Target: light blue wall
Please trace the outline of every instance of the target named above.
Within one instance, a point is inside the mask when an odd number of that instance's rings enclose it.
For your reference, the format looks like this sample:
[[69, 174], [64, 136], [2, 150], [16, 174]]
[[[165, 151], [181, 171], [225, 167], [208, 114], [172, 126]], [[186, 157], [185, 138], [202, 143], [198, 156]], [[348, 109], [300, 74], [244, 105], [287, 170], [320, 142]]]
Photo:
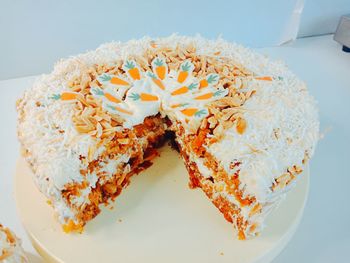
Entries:
[[[0, 0], [0, 79], [37, 74], [51, 71], [54, 62], [60, 58], [83, 52], [89, 49], [95, 49], [100, 43], [116, 40], [127, 40], [131, 38], [138, 38], [145, 35], [158, 36], [164, 36], [175, 32], [188, 35], [199, 33], [206, 37], [214, 38], [221, 34], [226, 39], [254, 47], [270, 46], [279, 44], [286, 28], [290, 25], [290, 16], [297, 2], [303, 2], [303, 0], [227, 1], [220, 0], [202, 1], [179, 0], [175, 1], [145, 0], [105, 0], [101, 1], [83, 0], [70, 1], [66, 0], [57, 1], [53, 0]], [[303, 32], [309, 32], [309, 26]]]
[[350, 14], [350, 0], [305, 0], [304, 10], [302, 15], [300, 27], [299, 32], [299, 36], [302, 37], [313, 35], [318, 35], [330, 33], [334, 33], [338, 24], [341, 15]]
[[113, 40], [127, 40], [131, 38], [138, 38], [145, 35], [158, 36], [164, 36], [175, 32], [192, 35], [199, 32], [204, 36], [214, 38], [221, 34], [226, 39], [239, 42], [253, 47], [276, 45], [296, 0], [290, 0], [282, 1], [278, 0], [260, 1], [224, 1], [220, 0], [210, 1], [192, 1], [186, 0], [168, 1], [152, 0], [144, 1], [140, 0], [126, 1], [95, 1], [85, 0], [67, 1], [39, 0], [33, 1], [3, 0], [1, 9], [0, 24], [1, 39], [0, 44], [0, 79], [36, 74], [50, 71], [53, 64], [57, 59], [96, 48], [101, 43]]

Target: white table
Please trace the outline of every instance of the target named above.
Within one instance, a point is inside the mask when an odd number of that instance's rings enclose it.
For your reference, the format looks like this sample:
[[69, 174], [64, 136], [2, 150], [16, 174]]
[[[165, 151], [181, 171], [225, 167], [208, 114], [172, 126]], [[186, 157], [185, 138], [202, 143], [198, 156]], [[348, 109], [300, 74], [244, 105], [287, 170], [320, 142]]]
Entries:
[[[341, 51], [341, 47], [332, 40], [332, 35], [300, 39], [293, 44], [281, 47], [267, 48], [259, 50], [275, 59], [283, 59], [297, 75], [307, 82], [311, 93], [319, 102], [321, 129], [325, 136], [319, 143], [314, 157], [311, 163], [311, 186], [309, 198], [301, 224], [292, 240], [284, 251], [273, 262], [349, 262], [350, 238], [350, 171], [347, 166], [350, 162], [350, 55]], [[31, 253], [36, 254], [26, 236], [16, 212], [13, 190], [13, 175], [16, 161], [19, 154], [19, 147], [16, 137], [16, 119], [15, 102], [25, 88], [29, 87], [35, 77], [27, 77], [0, 81], [0, 111], [3, 116], [0, 126], [0, 222], [14, 230], [23, 240], [24, 248]]]

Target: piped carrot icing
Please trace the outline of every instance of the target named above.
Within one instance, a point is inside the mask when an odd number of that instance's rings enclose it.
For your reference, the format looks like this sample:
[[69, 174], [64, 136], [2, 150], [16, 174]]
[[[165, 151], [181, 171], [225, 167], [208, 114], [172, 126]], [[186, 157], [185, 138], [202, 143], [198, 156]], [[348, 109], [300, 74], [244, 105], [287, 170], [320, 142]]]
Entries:
[[[97, 86], [91, 87], [90, 91], [93, 96], [102, 100], [104, 109], [114, 114], [118, 113], [125, 118], [127, 128], [139, 124], [148, 116], [154, 115], [162, 110], [168, 113], [178, 115], [186, 124], [191, 119], [196, 119], [199, 123], [208, 113], [207, 105], [214, 100], [222, 98], [226, 96], [228, 91], [219, 85], [219, 75], [212, 73], [201, 79], [196, 78], [192, 74], [194, 67], [193, 63], [189, 60], [185, 60], [180, 66], [178, 71], [169, 72], [167, 63], [164, 58], [156, 57], [151, 61], [152, 71], [143, 72], [138, 64], [133, 60], [126, 60], [123, 65], [123, 68], [127, 74], [127, 78], [117, 75], [113, 75], [105, 73], [97, 77], [102, 87]], [[54, 99], [75, 100], [79, 93], [65, 93], [52, 95]]]
[[50, 97], [54, 100], [69, 101], [76, 101], [79, 95], [79, 93], [75, 92], [66, 91], [64, 92], [63, 92], [59, 94], [54, 94]]

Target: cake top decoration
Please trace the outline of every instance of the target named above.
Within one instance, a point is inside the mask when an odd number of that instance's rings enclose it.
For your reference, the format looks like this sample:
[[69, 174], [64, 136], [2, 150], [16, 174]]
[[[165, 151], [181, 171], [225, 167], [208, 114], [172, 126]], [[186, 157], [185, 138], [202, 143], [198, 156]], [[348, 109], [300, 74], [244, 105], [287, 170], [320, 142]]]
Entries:
[[[90, 91], [92, 95], [101, 100], [103, 109], [113, 114], [117, 114], [125, 118], [124, 127], [130, 128], [143, 122], [146, 117], [154, 115], [158, 113], [167, 114], [175, 114], [184, 125], [194, 119], [198, 125], [209, 113], [208, 108], [209, 103], [224, 97], [228, 94], [228, 90], [219, 84], [220, 76], [216, 73], [210, 73], [200, 78], [192, 76], [194, 66], [190, 59], [183, 61], [177, 70], [170, 70], [165, 59], [157, 56], [151, 61], [151, 70], [147, 71], [142, 70], [135, 60], [125, 60], [122, 67], [127, 76], [104, 73], [97, 77], [98, 81], [95, 86], [91, 87]], [[65, 91], [60, 94], [54, 94], [50, 97], [54, 100], [75, 101], [80, 98], [78, 92]], [[269, 76], [254, 77], [255, 80], [264, 81], [273, 81], [274, 79]], [[245, 129], [240, 129], [241, 133]]]

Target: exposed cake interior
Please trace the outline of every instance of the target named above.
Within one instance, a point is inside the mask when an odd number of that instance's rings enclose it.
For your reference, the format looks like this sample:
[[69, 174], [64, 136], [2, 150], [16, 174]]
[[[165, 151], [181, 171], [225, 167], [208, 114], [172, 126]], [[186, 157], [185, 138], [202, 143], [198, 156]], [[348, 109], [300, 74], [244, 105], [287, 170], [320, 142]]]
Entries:
[[[130, 183], [130, 177], [138, 173], [152, 165], [151, 160], [158, 156], [157, 148], [161, 146], [165, 140], [165, 125], [159, 115], [146, 118], [142, 124], [138, 124], [132, 129], [124, 129], [119, 132], [116, 132], [110, 142], [106, 143], [104, 152], [97, 157], [99, 158], [88, 163], [86, 171], [81, 171], [83, 176], [90, 174], [98, 174], [98, 179], [92, 188], [88, 196], [81, 198], [81, 192], [89, 186], [89, 181], [84, 181], [80, 184], [72, 184], [68, 186], [62, 191], [62, 195], [70, 206], [77, 207], [76, 217], [78, 224], [73, 220], [69, 220], [68, 223], [63, 225], [65, 231], [69, 232], [74, 230], [81, 231], [84, 224], [96, 216], [100, 211], [100, 204], [107, 204], [121, 193], [122, 189]], [[82, 162], [87, 157], [81, 156]], [[127, 158], [123, 157], [127, 154]]]
[[280, 63], [273, 62], [242, 47], [220, 40], [216, 41], [174, 36], [155, 40], [147, 39], [125, 43], [111, 43], [91, 52], [59, 63], [53, 73], [39, 79], [18, 103], [18, 133], [26, 159], [33, 169], [39, 189], [49, 198], [65, 231], [81, 230], [85, 223], [96, 216], [100, 211], [99, 205], [115, 198], [130, 181], [130, 177], [147, 168], [157, 155], [157, 149], [166, 139], [166, 134], [172, 133], [189, 173], [191, 188], [200, 187], [236, 230], [240, 239], [255, 235], [260, 232], [265, 217], [279, 202], [301, 172], [305, 163], [313, 153], [318, 136], [317, 112], [304, 84]]

